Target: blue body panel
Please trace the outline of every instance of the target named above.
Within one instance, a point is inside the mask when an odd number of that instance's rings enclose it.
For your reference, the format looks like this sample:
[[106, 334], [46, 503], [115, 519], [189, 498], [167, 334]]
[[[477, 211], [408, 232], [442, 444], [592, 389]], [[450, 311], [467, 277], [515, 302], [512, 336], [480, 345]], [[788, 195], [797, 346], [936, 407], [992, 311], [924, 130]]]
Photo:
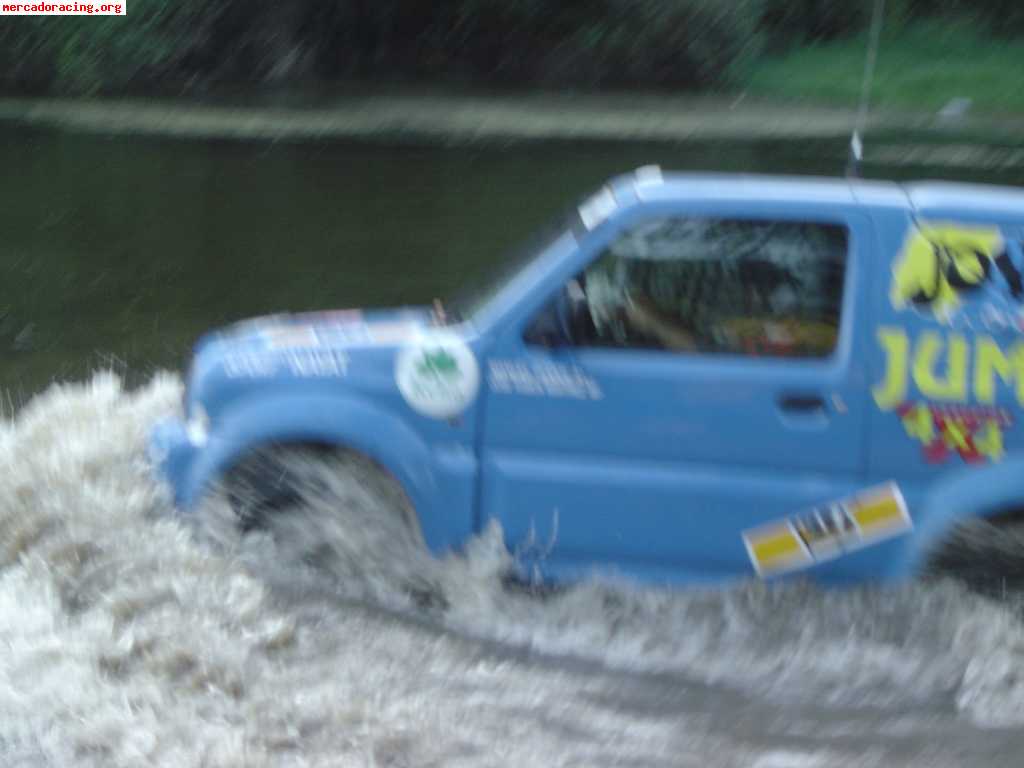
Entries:
[[[191, 509], [215, 480], [248, 452], [266, 443], [313, 442], [349, 446], [379, 461], [401, 483], [417, 511], [427, 543], [436, 554], [458, 548], [492, 519], [499, 521], [523, 571], [560, 580], [599, 570], [658, 582], [724, 583], [762, 573], [754, 530], [797, 531], [801, 514], [887, 484], [913, 529], [780, 571], [835, 583], [903, 579], [917, 572], [930, 550], [960, 520], [1023, 506], [1024, 447], [1019, 424], [1024, 393], [1024, 325], [1011, 267], [1023, 269], [1024, 195], [992, 188], [722, 176], [653, 176], [649, 173], [619, 178], [580, 207], [578, 221], [547, 243], [462, 324], [444, 326], [423, 309], [285, 316], [252, 321], [203, 337], [187, 381], [185, 419], [157, 425], [150, 454], [172, 486], [178, 506]], [[848, 235], [838, 340], [832, 355], [821, 359], [699, 354], [635, 348], [547, 346], [526, 339], [537, 318], [617, 237], [646, 221], [667, 217], [810, 223], [841, 226]], [[969, 254], [945, 260], [949, 285], [931, 284], [930, 252], [948, 242]], [[800, 413], [779, 405], [794, 396], [819, 396], [825, 406]]]

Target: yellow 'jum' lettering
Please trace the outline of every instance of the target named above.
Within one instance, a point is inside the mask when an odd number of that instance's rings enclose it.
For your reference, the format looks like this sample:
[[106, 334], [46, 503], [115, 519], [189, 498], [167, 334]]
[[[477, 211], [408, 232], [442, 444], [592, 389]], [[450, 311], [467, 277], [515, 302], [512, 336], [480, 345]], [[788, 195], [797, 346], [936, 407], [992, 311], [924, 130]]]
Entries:
[[1016, 378], [1016, 390], [1018, 401], [1024, 404], [1024, 346], [1016, 343], [1006, 355], [993, 339], [981, 336], [976, 343], [974, 377], [974, 392], [978, 401], [983, 404], [994, 404], [996, 397], [996, 374], [1005, 384], [1010, 385]]
[[[968, 363], [971, 357], [969, 341], [961, 334], [950, 334], [946, 340], [935, 331], [924, 332], [911, 343], [904, 331], [889, 326], [878, 330], [878, 339], [886, 360], [884, 377], [873, 389], [874, 400], [882, 410], [891, 410], [907, 401], [909, 383], [913, 382], [923, 398], [932, 401], [967, 403], [971, 394], [980, 404], [991, 405], [996, 403], [998, 382], [1014, 388], [1017, 401], [1024, 406], [1024, 342], [1018, 342], [1005, 352], [993, 338], [985, 336], [974, 336], [973, 375], [968, 378]], [[944, 372], [941, 365], [944, 356], [945, 361]], [[970, 381], [972, 392], [967, 389]]]
[[958, 402], [967, 401], [967, 370], [968, 348], [966, 340], [963, 336], [956, 334], [949, 335], [946, 375], [944, 380], [937, 377], [935, 372], [936, 362], [943, 350], [943, 341], [940, 335], [934, 332], [924, 332], [917, 343], [913, 367], [913, 380], [923, 396], [928, 399]]
[[909, 341], [905, 333], [897, 328], [883, 327], [878, 329], [878, 339], [886, 356], [886, 375], [882, 382], [873, 388], [873, 394], [876, 402], [880, 408], [887, 410], [894, 408], [906, 399], [907, 387], [907, 365], [909, 354]]

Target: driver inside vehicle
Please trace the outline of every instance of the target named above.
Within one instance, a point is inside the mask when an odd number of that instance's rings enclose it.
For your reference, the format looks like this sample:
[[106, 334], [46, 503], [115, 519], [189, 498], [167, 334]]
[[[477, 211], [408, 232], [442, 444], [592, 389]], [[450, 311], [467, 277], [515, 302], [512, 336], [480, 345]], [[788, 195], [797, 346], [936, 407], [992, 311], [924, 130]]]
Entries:
[[686, 325], [676, 313], [670, 313], [660, 306], [645, 288], [637, 265], [620, 259], [610, 263], [603, 259], [575, 283], [584, 288], [586, 307], [589, 312], [590, 338], [579, 340], [584, 343], [602, 346], [645, 346], [681, 351], [698, 351], [698, 345], [694, 329]]
[[662, 348], [677, 351], [698, 351], [698, 345], [692, 330], [685, 327], [677, 318], [666, 312], [660, 310], [652, 299], [639, 291], [633, 291], [626, 297], [625, 314], [630, 328], [640, 333], [655, 338]]
[[569, 336], [577, 345], [756, 356], [824, 357], [835, 347], [839, 319], [833, 308], [838, 306], [845, 242], [796, 225], [695, 219], [650, 221], [622, 235], [582, 274], [572, 281], [566, 294]]

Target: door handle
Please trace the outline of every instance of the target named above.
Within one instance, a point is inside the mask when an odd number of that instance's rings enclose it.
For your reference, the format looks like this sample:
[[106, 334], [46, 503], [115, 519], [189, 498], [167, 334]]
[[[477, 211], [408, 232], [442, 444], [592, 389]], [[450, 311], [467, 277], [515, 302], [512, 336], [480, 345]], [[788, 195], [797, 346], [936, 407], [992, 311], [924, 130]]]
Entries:
[[778, 405], [783, 412], [805, 414], [824, 413], [826, 409], [826, 401], [821, 395], [805, 393], [792, 393], [781, 395], [778, 399]]

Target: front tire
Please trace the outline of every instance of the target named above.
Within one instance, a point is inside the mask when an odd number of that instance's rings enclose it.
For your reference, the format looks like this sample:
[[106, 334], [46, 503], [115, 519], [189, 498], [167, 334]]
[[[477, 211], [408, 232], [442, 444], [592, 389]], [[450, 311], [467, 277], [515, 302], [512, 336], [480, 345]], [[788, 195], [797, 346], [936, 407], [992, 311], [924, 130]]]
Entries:
[[444, 609], [448, 604], [436, 577], [437, 564], [426, 549], [416, 512], [399, 482], [379, 464], [358, 452], [317, 445], [272, 445], [250, 454], [227, 475], [226, 496], [243, 534], [267, 533], [275, 543], [274, 558], [314, 570], [345, 586], [344, 591], [387, 603], [398, 591], [419, 608]]
[[260, 448], [245, 456], [227, 475], [225, 483], [228, 500], [244, 531], [265, 528], [273, 516], [310, 501], [355, 502], [354, 498], [344, 498], [346, 489], [361, 489], [366, 495], [360, 500], [361, 506], [375, 506], [379, 513], [400, 520], [421, 544], [422, 538], [418, 520], [410, 502], [397, 480], [375, 461], [356, 451], [317, 444], [273, 444]]

